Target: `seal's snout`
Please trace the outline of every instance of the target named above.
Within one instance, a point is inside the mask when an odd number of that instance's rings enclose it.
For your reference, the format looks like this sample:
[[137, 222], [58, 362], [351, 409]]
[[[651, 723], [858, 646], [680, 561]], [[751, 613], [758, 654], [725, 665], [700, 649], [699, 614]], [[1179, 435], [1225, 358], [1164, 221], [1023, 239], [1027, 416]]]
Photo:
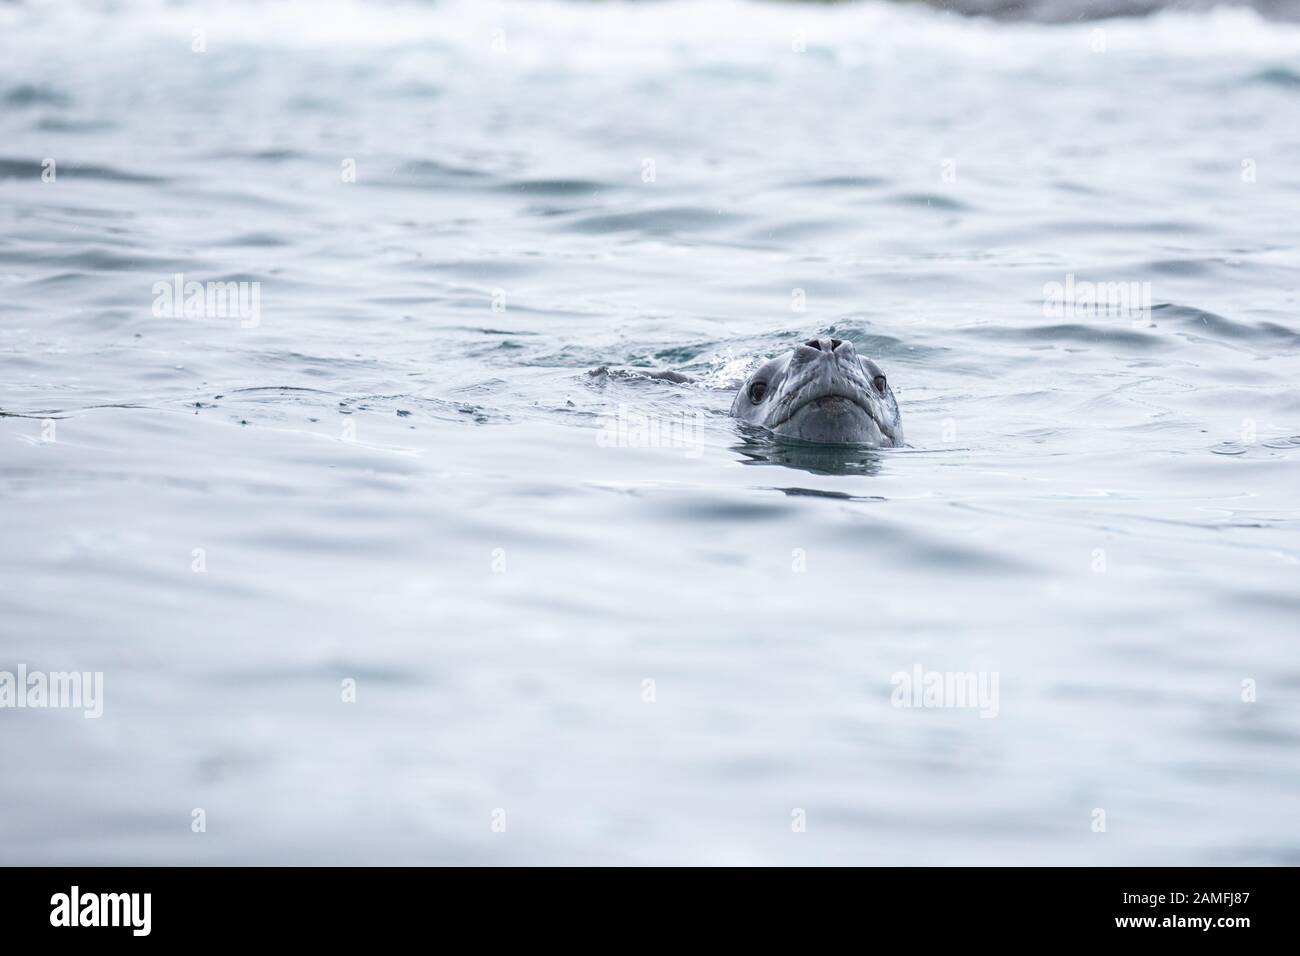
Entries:
[[791, 391], [799, 391], [812, 386], [820, 390], [831, 390], [840, 383], [841, 379], [856, 379], [862, 376], [857, 356], [851, 343], [837, 339], [810, 339], [796, 347], [791, 363], [791, 370], [794, 374], [790, 386]]
[[828, 339], [819, 339], [813, 338], [801, 344], [801, 348], [808, 348], [826, 353], [841, 353], [845, 351], [852, 354], [853, 350], [851, 343], [846, 341], [832, 338]]
[[797, 369], [805, 375], [811, 375], [815, 377], [843, 374], [843, 370], [857, 368], [857, 358], [852, 344], [844, 340], [829, 338], [818, 339], [814, 338], [801, 343], [795, 348], [791, 364], [792, 370]]

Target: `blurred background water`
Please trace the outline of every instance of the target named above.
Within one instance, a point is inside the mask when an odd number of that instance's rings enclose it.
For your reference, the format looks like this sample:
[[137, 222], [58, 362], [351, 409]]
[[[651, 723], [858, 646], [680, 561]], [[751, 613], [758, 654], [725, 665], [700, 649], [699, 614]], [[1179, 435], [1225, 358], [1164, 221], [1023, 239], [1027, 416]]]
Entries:
[[[0, 709], [0, 861], [36, 863], [1297, 863], [1300, 390], [1296, 217], [1300, 186], [1300, 29], [1282, 3], [1091, 20], [1116, 8], [1001, 5], [998, 20], [913, 5], [764, 3], [198, 3], [0, 5], [0, 669], [103, 671], [105, 714]], [[812, 334], [846, 337], [885, 368], [902, 407], [908, 449], [813, 454], [744, 437], [726, 414], [733, 390], [756, 361]], [[893, 675], [914, 669], [998, 674], [998, 713], [892, 707]], [[256, 318], [155, 316], [156, 284], [184, 280], [259, 283]], [[1139, 283], [1150, 309], [1045, 311], [1045, 290], [1066, 282]], [[635, 367], [686, 370], [693, 386], [636, 378]]]

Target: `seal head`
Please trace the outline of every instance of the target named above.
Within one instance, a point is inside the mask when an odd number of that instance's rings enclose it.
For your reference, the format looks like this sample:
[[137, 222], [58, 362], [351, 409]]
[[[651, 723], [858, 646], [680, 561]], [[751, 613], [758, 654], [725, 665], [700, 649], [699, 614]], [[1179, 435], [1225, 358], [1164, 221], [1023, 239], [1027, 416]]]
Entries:
[[767, 430], [779, 437], [817, 443], [862, 444], [884, 447], [902, 446], [904, 442], [898, 405], [882, 370], [872, 360], [858, 356], [850, 342], [837, 339], [812, 339], [756, 369], [735, 397], [731, 411], [734, 417]]

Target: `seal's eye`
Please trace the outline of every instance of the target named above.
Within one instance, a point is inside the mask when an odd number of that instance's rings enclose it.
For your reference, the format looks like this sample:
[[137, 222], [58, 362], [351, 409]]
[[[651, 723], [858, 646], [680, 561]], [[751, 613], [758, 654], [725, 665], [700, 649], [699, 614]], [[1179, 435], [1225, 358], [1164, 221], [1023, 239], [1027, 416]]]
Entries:
[[882, 395], [885, 393], [887, 385], [886, 378], [882, 373], [874, 377], [873, 382], [874, 386]]
[[749, 396], [752, 403], [757, 404], [762, 401], [767, 391], [768, 386], [765, 382], [759, 381], [752, 383], [749, 389]]

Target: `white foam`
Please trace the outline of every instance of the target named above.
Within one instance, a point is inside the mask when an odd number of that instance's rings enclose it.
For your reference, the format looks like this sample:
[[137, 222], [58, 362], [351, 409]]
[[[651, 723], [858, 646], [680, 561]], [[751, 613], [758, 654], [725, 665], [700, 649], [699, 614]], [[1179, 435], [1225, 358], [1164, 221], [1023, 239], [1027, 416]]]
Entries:
[[[1093, 55], [1095, 30], [1104, 31], [1106, 55], [1197, 59], [1222, 57], [1271, 58], [1300, 55], [1300, 24], [1269, 22], [1247, 8], [1221, 8], [1205, 12], [1167, 12], [1151, 17], [1060, 25], [1000, 22], [956, 15], [915, 4], [864, 1], [832, 5], [759, 2], [755, 0], [670, 0], [660, 3], [575, 3], [564, 0], [450, 0], [435, 4], [401, 1], [379, 5], [352, 0], [287, 0], [281, 3], [142, 0], [125, 5], [110, 3], [69, 4], [44, 1], [0, 10], [0, 24], [11, 39], [26, 31], [56, 31], [65, 43], [112, 44], [151, 43], [164, 36], [187, 44], [194, 30], [204, 30], [210, 51], [231, 44], [287, 48], [341, 46], [386, 48], [437, 45], [503, 69], [559, 69], [599, 73], [701, 67], [801, 69], [830, 57], [839, 65], [888, 64], [923, 52], [1017, 68], [1038, 59]], [[804, 42], [806, 53], [795, 52], [796, 41]]]

